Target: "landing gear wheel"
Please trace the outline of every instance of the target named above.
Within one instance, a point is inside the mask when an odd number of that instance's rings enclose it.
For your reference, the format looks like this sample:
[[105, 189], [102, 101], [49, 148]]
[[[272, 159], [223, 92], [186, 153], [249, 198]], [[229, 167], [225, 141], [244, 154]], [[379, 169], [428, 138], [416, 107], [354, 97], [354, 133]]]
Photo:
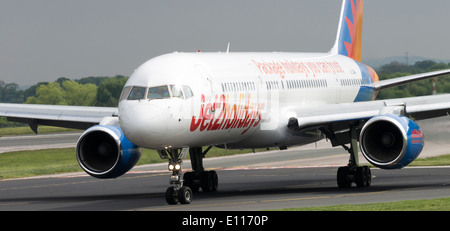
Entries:
[[365, 187], [367, 180], [367, 178], [366, 169], [362, 167], [357, 167], [356, 170], [355, 177], [355, 181], [356, 185], [358, 188]]
[[192, 200], [193, 196], [192, 190], [188, 187], [187, 186], [183, 186], [178, 192], [178, 200], [180, 203], [181, 204], [190, 204]]
[[203, 192], [213, 192], [217, 191], [218, 187], [218, 177], [216, 172], [214, 171], [206, 171], [202, 172], [200, 177], [201, 183], [201, 187]]
[[370, 169], [368, 166], [364, 166], [351, 168], [348, 166], [344, 166], [346, 167], [342, 167], [338, 168], [337, 177], [337, 183], [339, 188], [350, 188], [352, 183], [355, 183], [358, 188], [367, 187], [371, 186], [371, 178], [372, 178]]
[[338, 168], [337, 177], [337, 183], [339, 188], [350, 188], [352, 182], [350, 178], [349, 180], [350, 168], [347, 166], [343, 167]]
[[199, 187], [198, 183], [195, 182], [196, 178], [195, 173], [193, 172], [185, 172], [183, 177], [184, 185], [190, 187], [193, 193], [194, 192], [198, 192], [200, 187]]
[[369, 187], [371, 183], [371, 171], [369, 167], [368, 166], [365, 166], [361, 167], [357, 167], [356, 169], [355, 178], [355, 182], [358, 188], [359, 187]]
[[371, 184], [372, 175], [371, 174], [371, 170], [369, 166], [364, 166], [364, 168], [366, 168], [367, 179], [366, 183], [366, 187], [369, 187]]
[[213, 192], [217, 191], [218, 187], [218, 176], [216, 172], [214, 171], [210, 171], [212, 175], [212, 181], [213, 185], [212, 190]]
[[174, 186], [170, 187], [166, 190], [165, 199], [166, 197], [166, 202], [171, 205], [179, 204], [178, 203], [178, 196], [174, 187], [172, 187]]
[[218, 187], [218, 176], [216, 172], [214, 171], [204, 171], [200, 172], [188, 172], [184, 173], [183, 179], [184, 185], [190, 187], [193, 192], [198, 192], [201, 187], [203, 192], [213, 192], [217, 191]]
[[213, 188], [213, 180], [211, 172], [207, 171], [205, 171], [201, 173], [201, 187], [203, 192], [211, 192]]

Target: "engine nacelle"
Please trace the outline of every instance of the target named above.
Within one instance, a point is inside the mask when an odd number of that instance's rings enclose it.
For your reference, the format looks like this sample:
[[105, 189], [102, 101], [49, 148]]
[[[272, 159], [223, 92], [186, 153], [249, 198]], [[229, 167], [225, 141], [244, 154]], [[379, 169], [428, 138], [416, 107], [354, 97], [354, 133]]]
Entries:
[[424, 145], [424, 139], [423, 134], [420, 128], [415, 122], [404, 116], [386, 115], [371, 118], [363, 127], [360, 134], [360, 148], [363, 155], [370, 163], [377, 167], [384, 169], [397, 169], [405, 167], [418, 157], [422, 150]]
[[77, 144], [76, 151], [77, 160], [79, 164], [85, 172], [94, 177], [101, 178], [115, 178], [124, 174], [134, 167], [141, 155], [141, 151], [139, 147], [130, 142], [124, 135], [120, 127], [118, 126], [102, 126], [98, 125], [90, 128], [83, 133], [79, 139]]

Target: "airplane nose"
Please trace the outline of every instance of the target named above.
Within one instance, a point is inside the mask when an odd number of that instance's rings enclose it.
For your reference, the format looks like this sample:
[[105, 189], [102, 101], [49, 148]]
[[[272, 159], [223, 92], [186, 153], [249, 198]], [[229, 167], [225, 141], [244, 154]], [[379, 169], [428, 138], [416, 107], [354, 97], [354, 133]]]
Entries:
[[139, 103], [131, 106], [121, 108], [119, 116], [121, 123], [121, 127], [125, 135], [130, 141], [139, 146], [144, 147], [148, 146], [148, 141], [155, 141], [159, 140], [164, 137], [167, 131], [168, 127], [167, 119], [168, 117], [167, 110], [164, 110], [160, 105], [154, 105], [146, 103]]

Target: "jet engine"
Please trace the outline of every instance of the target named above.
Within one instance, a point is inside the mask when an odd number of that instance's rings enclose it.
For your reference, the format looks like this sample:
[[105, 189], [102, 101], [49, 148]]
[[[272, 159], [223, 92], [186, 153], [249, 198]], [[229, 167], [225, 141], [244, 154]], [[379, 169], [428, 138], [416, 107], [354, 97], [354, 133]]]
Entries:
[[360, 148], [363, 155], [370, 163], [377, 167], [384, 169], [397, 169], [405, 167], [418, 157], [423, 148], [424, 142], [424, 138], [420, 128], [415, 122], [404, 116], [386, 115], [375, 117], [369, 120], [363, 127], [360, 134]]
[[141, 155], [141, 151], [139, 147], [130, 142], [124, 135], [120, 127], [121, 126], [102, 126], [98, 125], [90, 128], [83, 133], [79, 139], [77, 144], [76, 151], [77, 160], [82, 169], [91, 176], [98, 178], [115, 178], [124, 174], [134, 167]]

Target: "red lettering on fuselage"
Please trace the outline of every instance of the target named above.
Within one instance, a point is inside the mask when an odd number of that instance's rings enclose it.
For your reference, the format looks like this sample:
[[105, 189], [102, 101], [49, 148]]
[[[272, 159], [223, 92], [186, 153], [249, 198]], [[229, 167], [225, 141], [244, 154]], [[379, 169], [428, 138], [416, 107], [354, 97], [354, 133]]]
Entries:
[[325, 73], [335, 74], [338, 73], [344, 73], [343, 69], [338, 62], [334, 61], [333, 62], [321, 61], [312, 61], [306, 62], [300, 61], [286, 60], [280, 61], [259, 61], [251, 60], [252, 62], [260, 72], [261, 74], [268, 75], [273, 75], [278, 74], [284, 79], [287, 74], [305, 74], [307, 78], [311, 76], [314, 77], [318, 74]]
[[192, 116], [190, 128], [191, 133], [197, 130], [202, 132], [205, 131], [228, 130], [233, 129], [244, 129], [241, 134], [245, 134], [250, 128], [255, 127], [261, 122], [261, 105], [250, 102], [251, 95], [249, 93], [248, 98], [246, 103], [244, 94], [240, 94], [238, 103], [236, 104], [229, 103], [229, 95], [225, 96], [223, 93], [222, 95], [216, 95], [214, 102], [206, 102], [204, 94], [201, 97], [201, 107], [198, 116]]

